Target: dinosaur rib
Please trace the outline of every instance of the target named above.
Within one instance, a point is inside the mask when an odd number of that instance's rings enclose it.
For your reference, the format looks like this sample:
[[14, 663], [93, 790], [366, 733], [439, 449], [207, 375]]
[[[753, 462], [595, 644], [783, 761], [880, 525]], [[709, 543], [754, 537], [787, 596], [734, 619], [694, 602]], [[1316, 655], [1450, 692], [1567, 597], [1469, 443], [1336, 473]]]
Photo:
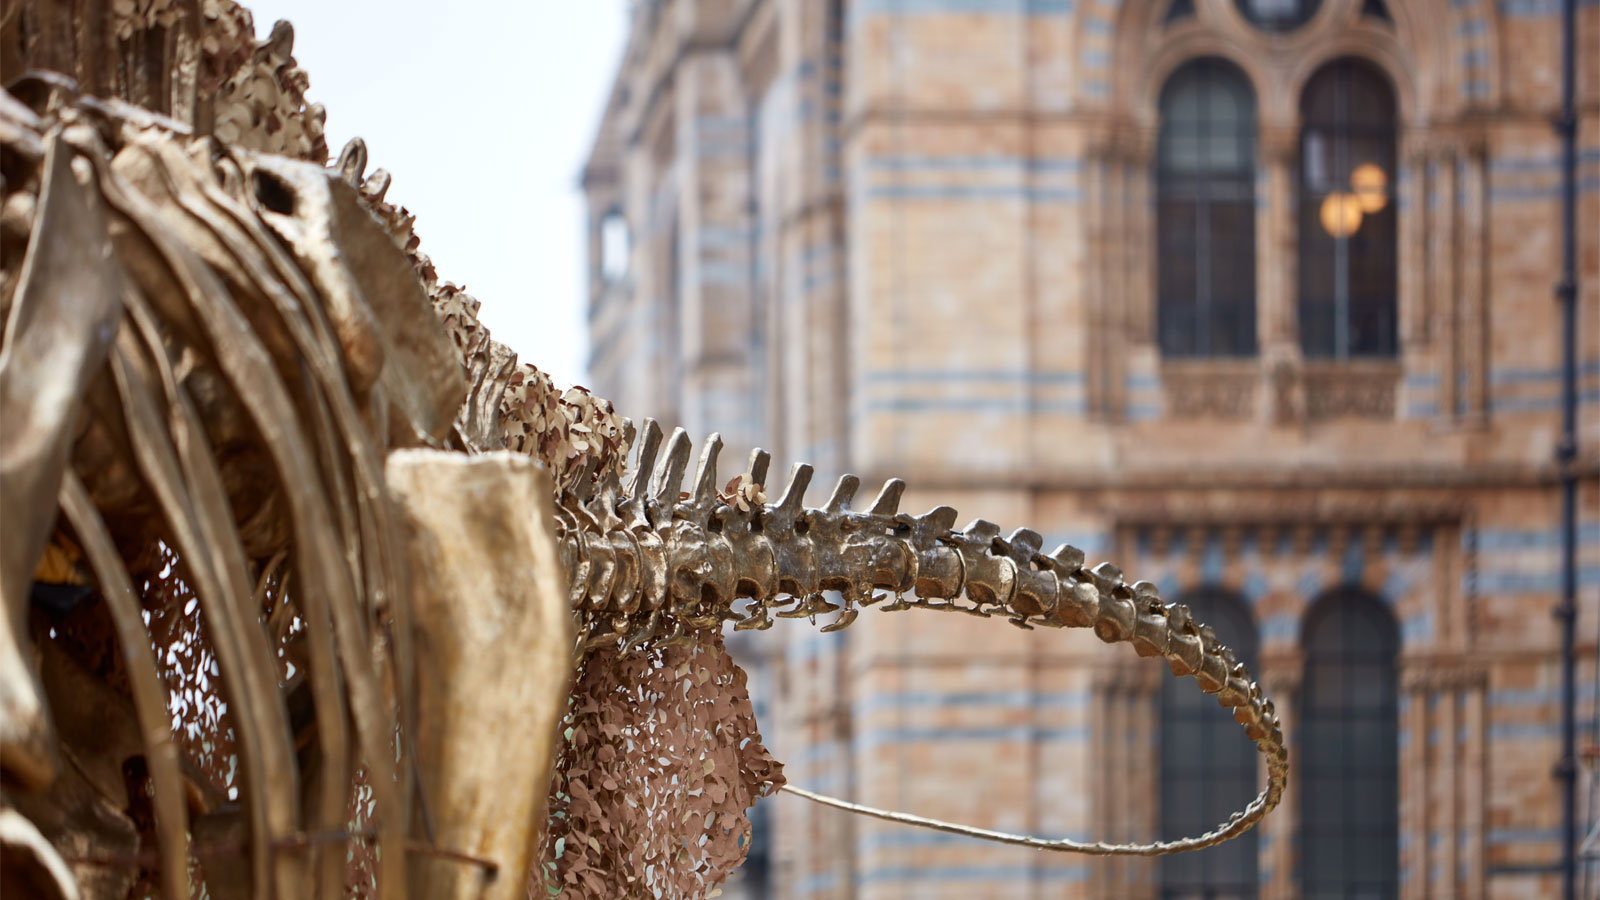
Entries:
[[[897, 511], [905, 482], [892, 478], [866, 512], [851, 509], [861, 480], [845, 474], [823, 508], [805, 508], [802, 501], [813, 468], [797, 463], [782, 498], [771, 504], [764, 499], [770, 455], [757, 449], [730, 496], [716, 489], [720, 436], [710, 436], [687, 492], [681, 491], [692, 447], [683, 429], [676, 430], [658, 462], [662, 432], [653, 420], [645, 420], [628, 489], [614, 471], [595, 481], [593, 466], [566, 479], [558, 509], [562, 555], [585, 649], [616, 642], [626, 650], [653, 639], [664, 621], [676, 630], [665, 639], [678, 639], [684, 630], [734, 621], [736, 630], [769, 628], [773, 609], [779, 617], [808, 618], [837, 610], [840, 616], [823, 631], [846, 628], [864, 607], [896, 594], [885, 610], [923, 608], [988, 617], [999, 614], [1018, 627], [1087, 627], [1106, 643], [1128, 642], [1141, 657], [1164, 657], [1175, 677], [1194, 676], [1202, 692], [1216, 695], [1267, 760], [1268, 784], [1248, 806], [1208, 833], [1175, 841], [1123, 844], [1047, 841], [874, 810], [796, 790], [800, 795], [865, 814], [1027, 846], [1104, 855], [1156, 855], [1206, 847], [1239, 835], [1278, 804], [1286, 782], [1287, 754], [1278, 717], [1247, 669], [1184, 604], [1165, 604], [1149, 581], [1125, 584], [1121, 570], [1107, 561], [1086, 569], [1084, 552], [1065, 543], [1046, 556], [1039, 533], [1023, 528], [1004, 538], [997, 524], [979, 519], [957, 531], [955, 509], [944, 505], [917, 517]], [[827, 600], [827, 591], [839, 592], [843, 606]]]

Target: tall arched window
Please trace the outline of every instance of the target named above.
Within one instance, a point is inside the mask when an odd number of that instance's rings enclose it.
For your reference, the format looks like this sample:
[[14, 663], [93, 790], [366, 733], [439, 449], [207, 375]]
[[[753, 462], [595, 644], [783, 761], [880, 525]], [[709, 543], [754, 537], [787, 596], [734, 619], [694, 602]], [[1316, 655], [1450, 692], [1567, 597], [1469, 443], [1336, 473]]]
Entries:
[[1396, 663], [1399, 639], [1396, 621], [1382, 601], [1357, 588], [1343, 588], [1323, 596], [1307, 614], [1303, 635], [1305, 662], [1299, 743], [1301, 896], [1308, 898], [1387, 898], [1398, 896], [1398, 701]]
[[1235, 65], [1218, 58], [1201, 58], [1182, 65], [1166, 82], [1160, 98], [1161, 119], [1157, 157], [1158, 327], [1161, 352], [1175, 356], [1248, 356], [1256, 353], [1255, 171], [1256, 113], [1254, 93], [1245, 75]]
[[1308, 82], [1301, 99], [1299, 222], [1299, 320], [1302, 350], [1307, 357], [1393, 356], [1397, 351], [1397, 216], [1395, 198], [1397, 126], [1397, 108], [1394, 93], [1386, 77], [1371, 64], [1355, 58], [1341, 58], [1322, 67]]
[[626, 219], [619, 210], [613, 209], [602, 218], [600, 226], [600, 247], [601, 273], [606, 284], [619, 281], [626, 276], [630, 263], [630, 230]]
[[[1161, 836], [1171, 838], [1206, 832], [1249, 803], [1257, 791], [1259, 753], [1241, 734], [1229, 711], [1219, 706], [1213, 697], [1199, 692], [1191, 681], [1168, 678], [1163, 684], [1161, 697], [1160, 798]], [[1237, 838], [1201, 851], [1160, 857], [1161, 896], [1166, 900], [1244, 900], [1257, 896], [1258, 830], [1252, 830]], [[1255, 671], [1258, 653], [1257, 631], [1248, 608], [1236, 594], [1219, 589], [1203, 589], [1184, 598], [1198, 622], [1212, 626], [1222, 644], [1233, 648], [1238, 659]]]

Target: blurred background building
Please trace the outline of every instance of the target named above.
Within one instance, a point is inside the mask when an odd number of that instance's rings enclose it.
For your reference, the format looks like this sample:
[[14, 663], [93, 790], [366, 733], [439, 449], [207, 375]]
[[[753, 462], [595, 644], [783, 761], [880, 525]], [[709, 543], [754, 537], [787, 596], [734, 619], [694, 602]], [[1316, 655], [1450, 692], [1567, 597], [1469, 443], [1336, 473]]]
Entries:
[[[838, 473], [907, 478], [912, 512], [938, 503], [1077, 545], [1191, 605], [1255, 670], [1285, 718], [1295, 768], [1284, 807], [1240, 841], [1165, 861], [1106, 861], [1012, 849], [855, 818], [785, 796], [772, 803], [743, 890], [767, 897], [1544, 897], [1555, 893], [1559, 860], [1557, 563], [1559, 502], [1552, 451], [1559, 433], [1558, 145], [1549, 123], [1559, 100], [1558, 2], [1528, 0], [660, 0], [635, 4], [628, 44], [584, 178], [590, 208], [592, 381], [617, 406]], [[1198, 833], [1245, 804], [1257, 787], [1254, 753], [1223, 711], [1156, 665], [1077, 633], [1022, 633], [995, 619], [868, 612], [841, 634], [788, 623], [755, 639], [762, 723], [792, 782], [876, 806], [1051, 837], [1138, 840]], [[1592, 735], [1600, 543], [1600, 4], [1579, 6], [1580, 715]]]

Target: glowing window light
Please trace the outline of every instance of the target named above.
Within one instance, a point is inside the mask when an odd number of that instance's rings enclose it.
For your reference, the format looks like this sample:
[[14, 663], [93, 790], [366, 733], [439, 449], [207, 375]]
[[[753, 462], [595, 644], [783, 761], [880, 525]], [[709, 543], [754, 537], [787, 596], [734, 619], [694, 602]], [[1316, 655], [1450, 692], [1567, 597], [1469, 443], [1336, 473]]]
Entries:
[[1365, 163], [1355, 168], [1350, 177], [1350, 183], [1361, 211], [1368, 214], [1375, 213], [1384, 208], [1388, 203], [1387, 188], [1387, 175], [1381, 167], [1373, 163]]
[[1320, 208], [1320, 220], [1325, 230], [1334, 238], [1348, 238], [1359, 229], [1363, 215], [1361, 201], [1355, 193], [1337, 191], [1327, 195]]

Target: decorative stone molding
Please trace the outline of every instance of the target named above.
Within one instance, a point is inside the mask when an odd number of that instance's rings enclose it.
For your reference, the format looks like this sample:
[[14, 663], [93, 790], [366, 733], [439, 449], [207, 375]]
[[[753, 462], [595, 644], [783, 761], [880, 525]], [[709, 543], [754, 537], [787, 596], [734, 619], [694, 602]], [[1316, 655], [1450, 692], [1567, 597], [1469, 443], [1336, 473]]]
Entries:
[[1347, 362], [1306, 364], [1301, 373], [1304, 390], [1304, 411], [1307, 421], [1321, 421], [1339, 418], [1394, 419], [1401, 368], [1397, 361], [1377, 362]]
[[[1303, 553], [1315, 535], [1334, 526], [1393, 529], [1397, 535], [1410, 534], [1413, 541], [1434, 528], [1457, 525], [1468, 514], [1462, 498], [1450, 492], [1418, 492], [1377, 489], [1331, 492], [1319, 488], [1312, 476], [1302, 488], [1267, 494], [1229, 491], [1135, 492], [1109, 494], [1106, 501], [1118, 507], [1117, 527], [1137, 532], [1149, 529], [1152, 540], [1174, 541], [1179, 531], [1199, 527], [1202, 533], [1222, 522], [1257, 534], [1258, 541], [1275, 541], [1283, 530], [1291, 534], [1297, 553]], [[1192, 530], [1187, 539], [1195, 540]]]
[[1167, 417], [1173, 419], [1249, 419], [1255, 416], [1260, 372], [1255, 361], [1240, 362], [1209, 360], [1189, 362], [1162, 361], [1161, 374]]
[[1305, 395], [1298, 354], [1284, 355], [1268, 363], [1266, 376], [1269, 394], [1271, 421], [1277, 425], [1290, 425], [1305, 420]]
[[1430, 658], [1425, 660], [1409, 661], [1402, 659], [1402, 689], [1409, 693], [1427, 693], [1481, 690], [1487, 687], [1489, 680], [1488, 666], [1464, 660]]

